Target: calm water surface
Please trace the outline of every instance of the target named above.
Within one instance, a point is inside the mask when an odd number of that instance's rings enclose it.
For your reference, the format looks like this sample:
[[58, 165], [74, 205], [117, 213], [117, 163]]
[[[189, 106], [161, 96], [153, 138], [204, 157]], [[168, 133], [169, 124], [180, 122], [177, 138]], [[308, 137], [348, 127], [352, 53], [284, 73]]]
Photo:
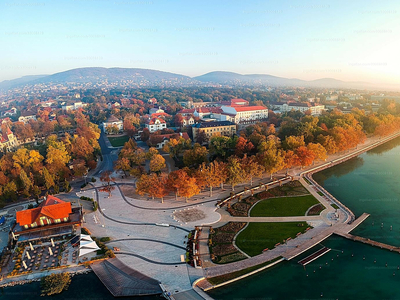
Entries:
[[[296, 262], [317, 249], [313, 249], [289, 262], [285, 262], [265, 271], [246, 279], [212, 291], [209, 294], [216, 299], [400, 299], [400, 254], [394, 253], [334, 236], [324, 241], [323, 245], [334, 249], [304, 268]], [[365, 212], [372, 215], [356, 229], [351, 233], [400, 247], [400, 139], [396, 139], [342, 164], [315, 174], [314, 178], [336, 197], [345, 204], [358, 216]]]

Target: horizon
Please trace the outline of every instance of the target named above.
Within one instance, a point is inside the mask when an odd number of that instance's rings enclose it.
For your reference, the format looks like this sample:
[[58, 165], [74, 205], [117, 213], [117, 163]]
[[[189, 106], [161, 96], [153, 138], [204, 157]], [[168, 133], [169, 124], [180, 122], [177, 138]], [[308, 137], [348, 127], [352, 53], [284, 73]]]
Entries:
[[[149, 1], [118, 1], [113, 3], [93, 1], [54, 2], [45, 0], [34, 3], [6, 2], [0, 12], [4, 45], [0, 58], [0, 81], [10, 80], [26, 76], [57, 73], [72, 69], [88, 67], [102, 67], [139, 68], [164, 71], [194, 77], [217, 70], [242, 74], [265, 74], [287, 78], [295, 78], [308, 81], [324, 78], [331, 78], [347, 82], [352, 81], [370, 82], [379, 85], [398, 85], [400, 81], [400, 66], [397, 57], [400, 47], [396, 42], [400, 32], [400, 25], [397, 21], [398, 5], [388, 1], [378, 3], [361, 1], [328, 3], [313, 0], [302, 3], [291, 1], [284, 3], [264, 3], [257, 1], [225, 3], [214, 3], [207, 1], [197, 4], [188, 4], [183, 1], [164, 3], [159, 0]], [[346, 13], [342, 8], [346, 4]]]

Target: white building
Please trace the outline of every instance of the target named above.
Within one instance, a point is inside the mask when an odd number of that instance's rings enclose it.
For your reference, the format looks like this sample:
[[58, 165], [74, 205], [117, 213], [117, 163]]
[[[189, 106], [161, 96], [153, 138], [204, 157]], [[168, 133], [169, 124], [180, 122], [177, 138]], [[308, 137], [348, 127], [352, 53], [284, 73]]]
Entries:
[[150, 133], [152, 133], [162, 129], [167, 128], [165, 119], [155, 117], [148, 120], [147, 121], [145, 125], [146, 128], [148, 128]]
[[220, 119], [220, 121], [231, 121], [237, 124], [251, 124], [260, 121], [266, 120], [268, 117], [268, 109], [263, 106], [221, 106], [222, 113], [215, 113], [213, 116]]
[[68, 112], [66, 111], [71, 111], [76, 110], [80, 108], [82, 108], [88, 105], [85, 103], [80, 102], [76, 102], [72, 104], [66, 104], [62, 105], [62, 110]]
[[123, 121], [120, 120], [113, 115], [112, 115], [104, 122], [103, 123], [103, 129], [107, 134], [107, 127], [116, 126], [121, 132], [123, 129]]
[[22, 112], [20, 117], [18, 119], [19, 122], [24, 122], [22, 123], [26, 124], [30, 121], [28, 120], [36, 120], [36, 114], [32, 112], [28, 112], [28, 111], [26, 112]]

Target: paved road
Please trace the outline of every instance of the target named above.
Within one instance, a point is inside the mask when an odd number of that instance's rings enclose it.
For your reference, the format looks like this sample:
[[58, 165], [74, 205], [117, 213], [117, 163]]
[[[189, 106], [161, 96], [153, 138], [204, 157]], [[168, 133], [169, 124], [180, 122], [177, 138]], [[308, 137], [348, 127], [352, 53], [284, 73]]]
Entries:
[[107, 138], [103, 131], [101, 131], [101, 135], [98, 141], [101, 148], [103, 159], [100, 166], [97, 171], [92, 175], [94, 176], [98, 176], [104, 171], [113, 171], [114, 163], [118, 158], [118, 149], [120, 148], [108, 148], [108, 147], [105, 140]]

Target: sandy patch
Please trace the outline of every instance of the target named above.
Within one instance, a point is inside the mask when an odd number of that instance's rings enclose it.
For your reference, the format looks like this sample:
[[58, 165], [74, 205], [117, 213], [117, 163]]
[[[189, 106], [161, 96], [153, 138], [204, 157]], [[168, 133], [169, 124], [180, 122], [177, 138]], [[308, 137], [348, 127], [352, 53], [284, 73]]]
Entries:
[[126, 185], [120, 185], [121, 192], [123, 193], [125, 197], [133, 198], [137, 198], [138, 195], [135, 193], [135, 189], [136, 190], [134, 186]]
[[203, 211], [196, 208], [194, 208], [192, 209], [182, 210], [178, 211], [173, 214], [175, 218], [181, 222], [187, 223], [188, 222], [192, 222], [204, 219], [207, 217]]

